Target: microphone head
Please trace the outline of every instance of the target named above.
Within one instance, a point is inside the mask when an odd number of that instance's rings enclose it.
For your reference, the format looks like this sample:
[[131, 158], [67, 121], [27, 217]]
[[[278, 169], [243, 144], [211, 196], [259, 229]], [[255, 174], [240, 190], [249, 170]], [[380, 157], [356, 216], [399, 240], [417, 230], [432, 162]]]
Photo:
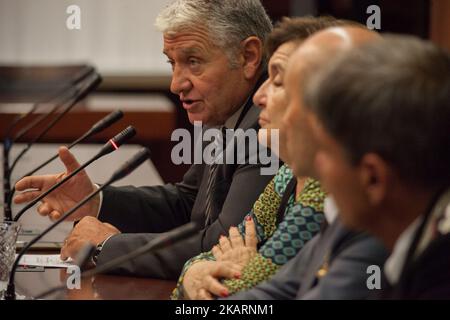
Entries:
[[142, 164], [144, 162], [148, 159], [150, 158], [150, 152], [148, 148], [143, 148], [135, 154], [131, 159], [126, 162], [117, 170], [113, 174], [111, 178], [112, 182], [121, 179], [129, 174]]
[[96, 158], [97, 159], [116, 150], [125, 142], [133, 137], [136, 133], [136, 131], [133, 126], [128, 126], [128, 127], [119, 133], [107, 142], [102, 148], [97, 155]]
[[124, 113], [120, 110], [115, 110], [117, 111], [112, 112], [100, 120], [92, 126], [91, 130], [91, 134], [94, 134], [99, 132], [105, 129], [122, 118]]
[[128, 127], [119, 133], [110, 140], [110, 141], [114, 146], [114, 147], [118, 148], [124, 143], [136, 135], [136, 131], [134, 127], [132, 126], [128, 126]]

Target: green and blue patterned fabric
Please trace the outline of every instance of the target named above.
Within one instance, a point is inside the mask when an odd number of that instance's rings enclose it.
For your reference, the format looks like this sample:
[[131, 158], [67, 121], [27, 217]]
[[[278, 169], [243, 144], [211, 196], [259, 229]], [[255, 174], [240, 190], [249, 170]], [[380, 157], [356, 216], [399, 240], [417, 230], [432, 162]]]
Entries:
[[[231, 294], [243, 290], [249, 289], [261, 282], [268, 279], [284, 264], [296, 255], [301, 249], [314, 235], [320, 231], [320, 226], [324, 220], [323, 207], [326, 195], [321, 189], [319, 182], [309, 178], [305, 182], [302, 190], [297, 197], [292, 193], [287, 202], [283, 219], [280, 224], [276, 225], [278, 210], [284, 193], [289, 182], [293, 177], [292, 170], [284, 164], [279, 170], [277, 174], [266, 187], [264, 191], [260, 196], [249, 213], [255, 223], [259, 246], [258, 254], [254, 256], [244, 268], [240, 279], [228, 279], [223, 281]], [[173, 299], [184, 299], [182, 283], [187, 269], [196, 262], [207, 260], [215, 260], [211, 252], [205, 252], [187, 261], [171, 297]], [[241, 234], [245, 236], [245, 219], [237, 226]]]

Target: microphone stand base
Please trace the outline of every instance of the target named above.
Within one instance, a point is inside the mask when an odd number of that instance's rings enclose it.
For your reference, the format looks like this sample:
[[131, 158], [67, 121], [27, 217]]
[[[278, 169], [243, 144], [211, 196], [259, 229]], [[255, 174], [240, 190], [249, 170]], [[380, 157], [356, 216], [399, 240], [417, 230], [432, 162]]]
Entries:
[[8, 290], [1, 290], [5, 287], [1, 286], [0, 287], [0, 301], [3, 300], [31, 300], [34, 298], [27, 297], [16, 292], [14, 292], [14, 295], [10, 294], [8, 296], [7, 291]]

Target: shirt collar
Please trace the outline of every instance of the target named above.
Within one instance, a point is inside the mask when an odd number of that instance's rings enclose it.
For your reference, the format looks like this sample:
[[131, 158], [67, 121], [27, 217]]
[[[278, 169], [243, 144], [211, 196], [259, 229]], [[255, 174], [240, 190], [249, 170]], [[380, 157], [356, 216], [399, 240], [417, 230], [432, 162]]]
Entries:
[[[385, 276], [392, 285], [398, 282], [405, 263], [406, 256], [415, 234], [423, 220], [423, 216], [421, 215], [414, 220], [401, 234], [395, 244], [392, 253], [386, 261], [384, 267]], [[434, 226], [439, 218], [449, 210], [450, 204], [450, 188], [447, 191], [443, 193], [433, 208], [414, 255], [415, 258], [423, 252], [433, 239]]]
[[401, 274], [408, 250], [413, 240], [414, 235], [419, 226], [422, 221], [423, 217], [419, 216], [416, 220], [407, 227], [401, 234], [395, 243], [394, 248], [391, 254], [386, 261], [384, 267], [384, 272], [387, 279], [391, 285], [393, 285], [398, 282]]
[[331, 225], [333, 223], [337, 216], [339, 211], [335, 202], [332, 196], [327, 196], [324, 201], [324, 214], [328, 225]]
[[[449, 189], [442, 193], [432, 210], [431, 216], [418, 245], [417, 252], [415, 252], [415, 257], [419, 254], [424, 251], [424, 249], [428, 246], [432, 239], [434, 235], [435, 231], [435, 227], [439, 227], [437, 220], [442, 220], [441, 217], [445, 218], [446, 212], [450, 205], [450, 189]], [[440, 233], [445, 234], [444, 230], [439, 230]], [[440, 221], [439, 225], [440, 224], [444, 221]]]

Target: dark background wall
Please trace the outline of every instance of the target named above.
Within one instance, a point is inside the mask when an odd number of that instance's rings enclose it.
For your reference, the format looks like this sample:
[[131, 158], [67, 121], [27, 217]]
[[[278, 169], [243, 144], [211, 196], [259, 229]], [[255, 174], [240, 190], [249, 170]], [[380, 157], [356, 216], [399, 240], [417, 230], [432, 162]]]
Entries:
[[[381, 32], [390, 32], [412, 34], [427, 39], [429, 32], [430, 0], [398, 0], [394, 1], [390, 0], [261, 0], [273, 22], [280, 20], [283, 16], [322, 15], [330, 15], [340, 18], [353, 20], [365, 24], [369, 16], [366, 12], [367, 7], [374, 4], [378, 5], [381, 10]], [[172, 166], [167, 162], [167, 168], [161, 168], [162, 174], [167, 181], [176, 181], [180, 179], [189, 166]], [[185, 113], [180, 106], [177, 118], [177, 125], [181, 127], [191, 128]], [[178, 97], [169, 94], [176, 105], [179, 106]]]
[[316, 15], [331, 15], [340, 18], [353, 20], [365, 24], [369, 15], [365, 12], [370, 5], [378, 5], [381, 10], [381, 32], [389, 32], [413, 34], [424, 38], [428, 38], [429, 30], [430, 0], [330, 0], [261, 0], [271, 18], [275, 21], [279, 20], [282, 16], [299, 16], [307, 14]]
[[[370, 14], [366, 13], [367, 7], [374, 4], [379, 6], [381, 10], [381, 32], [385, 32], [411, 34], [424, 38], [430, 38], [430, 25], [435, 25], [435, 38], [442, 38], [442, 34], [448, 34], [447, 24], [443, 20], [447, 21], [450, 10], [449, 6], [450, 0], [333, 0], [261, 0], [273, 22], [280, 20], [282, 16], [325, 15], [331, 15], [338, 18], [349, 19], [365, 24]], [[173, 165], [170, 159], [170, 150], [176, 144], [169, 141], [156, 141], [148, 144], [154, 151], [154, 161], [163, 178], [167, 182], [175, 182], [180, 180], [189, 165]], [[177, 107], [176, 116], [176, 126], [192, 130], [192, 126], [189, 122], [186, 114], [179, 104], [178, 97], [165, 90], [159, 89], [155, 92], [163, 92], [172, 100]], [[441, 7], [448, 11], [447, 17], [443, 13]], [[150, 90], [140, 90], [145, 93]]]

